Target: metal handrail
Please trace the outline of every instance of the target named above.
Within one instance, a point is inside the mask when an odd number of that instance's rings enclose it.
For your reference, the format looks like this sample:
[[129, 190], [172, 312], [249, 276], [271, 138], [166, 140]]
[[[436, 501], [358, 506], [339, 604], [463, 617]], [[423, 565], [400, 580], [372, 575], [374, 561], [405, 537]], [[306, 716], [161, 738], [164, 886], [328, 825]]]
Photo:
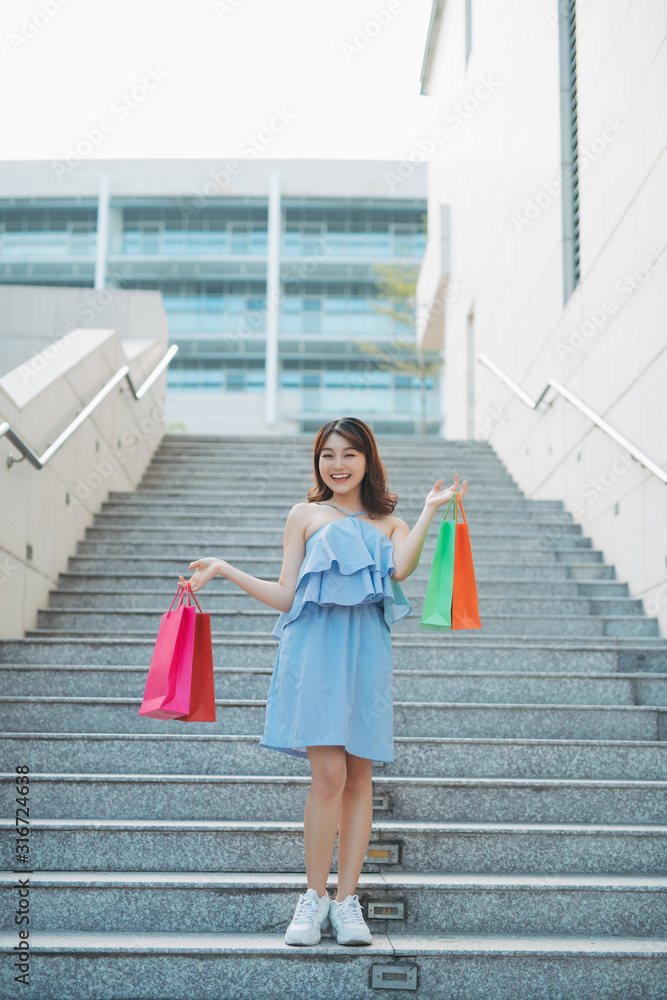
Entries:
[[627, 450], [633, 458], [659, 478], [663, 483], [667, 484], [667, 472], [658, 465], [647, 456], [568, 389], [554, 379], [548, 378], [547, 383], [538, 397], [535, 401], [489, 358], [481, 353], [477, 356], [479, 361], [491, 370], [498, 377], [531, 409], [536, 410], [550, 388], [555, 390], [585, 415], [597, 426], [615, 441]]
[[106, 397], [123, 379], [127, 380], [134, 398], [140, 400], [178, 351], [178, 345], [172, 345], [139, 388], [135, 388], [127, 364], [120, 368], [104, 386], [41, 456], [37, 456], [32, 450], [6, 422], [0, 423], [0, 438], [6, 436], [22, 453], [22, 457], [18, 459], [11, 455], [7, 455], [7, 464], [10, 469], [13, 464], [23, 461], [26, 457], [37, 469], [43, 469], [51, 458]]

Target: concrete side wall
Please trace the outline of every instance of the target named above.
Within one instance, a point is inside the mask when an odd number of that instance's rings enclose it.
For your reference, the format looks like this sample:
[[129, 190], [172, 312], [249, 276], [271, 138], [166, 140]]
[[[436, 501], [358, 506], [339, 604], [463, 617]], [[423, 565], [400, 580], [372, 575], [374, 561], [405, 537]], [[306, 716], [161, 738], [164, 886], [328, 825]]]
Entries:
[[[116, 329], [123, 339], [133, 339], [152, 342], [156, 361], [167, 350], [169, 337], [167, 321], [160, 291], [43, 286], [0, 285], [0, 376], [21, 365], [36, 367], [32, 357], [78, 329]], [[48, 357], [38, 360], [37, 365], [44, 365]]]
[[[164, 371], [140, 400], [135, 399], [126, 380], [121, 381], [40, 471], [25, 458], [9, 467], [5, 456], [20, 458], [19, 450], [4, 437], [0, 438], [0, 638], [22, 637], [25, 630], [37, 627], [37, 608], [49, 606], [49, 590], [58, 586], [58, 574], [67, 569], [69, 556], [76, 554], [77, 545], [111, 490], [132, 490], [137, 486], [164, 432], [170, 409], [164, 404], [166, 377]], [[168, 347], [162, 306], [144, 311], [144, 322], [134, 328], [135, 337], [121, 338], [119, 329], [76, 329], [52, 342], [46, 350], [30, 357], [0, 379], [0, 424], [4, 421], [40, 456], [124, 364], [129, 366], [134, 385], [138, 388]], [[37, 331], [41, 324], [48, 337], [53, 328], [44, 317], [67, 314], [60, 292], [77, 292], [80, 298], [87, 290], [59, 289], [50, 303], [47, 289], [25, 287], [12, 301], [16, 322], [23, 329]], [[30, 296], [39, 298], [36, 316], [32, 315]], [[129, 316], [137, 303], [124, 303]]]
[[299, 393], [280, 392], [278, 398], [278, 418], [275, 425], [268, 427], [265, 423], [265, 396], [264, 392], [198, 391], [179, 390], [167, 393], [170, 433], [203, 434], [293, 435], [299, 431], [299, 421], [289, 419], [287, 414], [299, 412], [302, 400]]
[[[462, 291], [447, 304], [444, 326], [446, 361], [446, 427], [449, 438], [466, 434], [468, 383], [474, 378], [474, 432], [490, 439], [527, 496], [563, 498], [574, 516], [652, 614], [659, 615], [663, 635], [667, 629], [667, 516], [665, 487], [561, 397], [531, 412], [487, 368], [469, 362], [468, 341], [472, 331], [475, 352], [485, 352], [535, 399], [550, 376], [564, 384], [660, 465], [667, 463], [667, 442], [662, 414], [667, 383], [667, 256], [665, 223], [667, 203], [667, 120], [659, 104], [667, 79], [667, 6], [663, 0], [591, 0], [577, 5], [581, 282], [564, 307], [563, 292], [557, 2], [477, 0], [473, 5], [473, 45], [468, 67], [464, 67], [462, 4], [446, 4], [430, 88], [444, 113], [467, 99], [468, 116], [452, 126], [430, 162], [429, 212], [445, 201], [451, 205], [452, 271]], [[484, 82], [490, 96], [480, 99]]]
[[417, 162], [396, 190], [386, 177], [402, 169], [402, 163], [393, 160], [275, 159], [222, 159], [110, 160], [83, 159], [71, 168], [64, 163], [37, 160], [0, 163], [0, 197], [98, 197], [101, 173], [109, 173], [111, 196], [134, 196], [161, 195], [189, 199], [239, 197], [266, 198], [270, 173], [280, 173], [283, 197], [314, 197], [335, 198], [366, 197], [384, 200], [422, 198], [426, 197], [427, 165]]

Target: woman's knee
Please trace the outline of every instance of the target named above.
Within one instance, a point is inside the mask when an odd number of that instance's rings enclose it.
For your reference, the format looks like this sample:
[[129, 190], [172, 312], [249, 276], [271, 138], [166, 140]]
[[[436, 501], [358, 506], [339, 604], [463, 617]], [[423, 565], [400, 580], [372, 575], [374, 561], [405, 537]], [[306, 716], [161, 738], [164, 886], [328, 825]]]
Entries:
[[355, 792], [365, 791], [372, 787], [372, 760], [347, 754], [345, 790]]
[[311, 787], [319, 794], [332, 797], [341, 794], [346, 783], [347, 771], [344, 747], [306, 747], [310, 759], [312, 776]]

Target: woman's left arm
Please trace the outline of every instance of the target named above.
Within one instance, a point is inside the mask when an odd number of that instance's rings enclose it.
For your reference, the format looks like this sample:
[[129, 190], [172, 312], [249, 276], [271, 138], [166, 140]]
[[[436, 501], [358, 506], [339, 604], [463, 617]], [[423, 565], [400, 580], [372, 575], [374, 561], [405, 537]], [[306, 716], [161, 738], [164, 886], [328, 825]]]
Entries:
[[[411, 531], [405, 522], [401, 522], [394, 530], [391, 537], [394, 548], [393, 559], [395, 569], [392, 578], [398, 582], [403, 581], [413, 573], [419, 563], [429, 526], [437, 509], [451, 500], [459, 485], [458, 474], [455, 474], [454, 482], [449, 489], [441, 490], [443, 479], [438, 480], [426, 498], [423, 510]], [[467, 491], [467, 480], [461, 484], [460, 497], [464, 498]]]

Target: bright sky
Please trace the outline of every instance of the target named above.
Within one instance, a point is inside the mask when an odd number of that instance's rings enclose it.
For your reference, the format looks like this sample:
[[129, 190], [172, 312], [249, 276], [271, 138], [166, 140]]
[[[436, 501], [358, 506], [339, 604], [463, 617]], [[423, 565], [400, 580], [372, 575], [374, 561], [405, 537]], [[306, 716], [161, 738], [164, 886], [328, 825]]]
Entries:
[[403, 158], [439, 119], [433, 97], [419, 96], [419, 80], [432, 0], [335, 0], [189, 0], [6, 0], [0, 10], [1, 39], [0, 80], [3, 96], [0, 160], [64, 158], [67, 146], [88, 134], [97, 135], [95, 158], [241, 157], [261, 130], [258, 154], [270, 158]]

